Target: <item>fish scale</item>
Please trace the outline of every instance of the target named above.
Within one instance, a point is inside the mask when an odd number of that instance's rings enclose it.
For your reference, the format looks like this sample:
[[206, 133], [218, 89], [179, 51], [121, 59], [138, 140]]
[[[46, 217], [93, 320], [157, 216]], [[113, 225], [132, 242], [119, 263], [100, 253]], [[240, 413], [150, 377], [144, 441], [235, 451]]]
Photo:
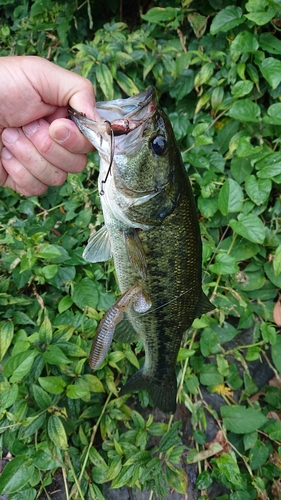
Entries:
[[[116, 322], [115, 339], [131, 342], [141, 338], [144, 344], [145, 358], [143, 367], [130, 378], [121, 389], [120, 395], [140, 390], [147, 390], [154, 405], [166, 413], [175, 412], [177, 386], [175, 372], [176, 361], [183, 334], [190, 326], [195, 318], [214, 308], [202, 291], [201, 276], [202, 245], [196, 207], [192, 189], [168, 118], [157, 102], [153, 88], [131, 98], [96, 104], [102, 120], [110, 121], [111, 131], [115, 133], [113, 159], [111, 154], [112, 138], [105, 130], [104, 122], [94, 122], [74, 110], [70, 110], [70, 117], [97, 149], [101, 158], [99, 181], [105, 226], [91, 238], [84, 253], [85, 260], [97, 262], [113, 257], [120, 290], [123, 295], [138, 285], [142, 291], [143, 297], [149, 297], [149, 305], [144, 313], [128, 306], [125, 319], [119, 322], [120, 312], [114, 310], [118, 301], [107, 314], [113, 313]], [[96, 335], [101, 337], [104, 332], [102, 328]], [[111, 175], [107, 174], [111, 162]]]

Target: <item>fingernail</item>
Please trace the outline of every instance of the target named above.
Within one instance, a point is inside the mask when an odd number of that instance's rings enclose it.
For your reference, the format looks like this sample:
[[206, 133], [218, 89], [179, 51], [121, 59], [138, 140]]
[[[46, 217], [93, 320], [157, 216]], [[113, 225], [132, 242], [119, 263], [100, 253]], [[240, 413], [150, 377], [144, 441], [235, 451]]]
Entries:
[[39, 129], [39, 122], [36, 120], [22, 127], [25, 134], [29, 136], [33, 136], [38, 129]]
[[18, 129], [14, 128], [6, 128], [2, 133], [2, 137], [3, 141], [8, 143], [11, 144], [15, 142], [19, 137], [19, 133]]
[[13, 157], [13, 154], [5, 147], [4, 146], [1, 152], [1, 155], [2, 159], [9, 160]]
[[70, 136], [70, 132], [68, 128], [64, 127], [57, 127], [59, 128], [55, 128], [52, 132], [52, 137], [58, 142], [62, 142], [66, 141], [69, 137]]

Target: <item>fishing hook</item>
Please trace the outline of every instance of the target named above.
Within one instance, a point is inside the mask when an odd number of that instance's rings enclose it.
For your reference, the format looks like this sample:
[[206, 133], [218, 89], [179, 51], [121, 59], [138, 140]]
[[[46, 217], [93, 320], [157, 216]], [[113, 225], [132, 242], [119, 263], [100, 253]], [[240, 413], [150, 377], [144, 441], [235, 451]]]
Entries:
[[111, 122], [107, 120], [104, 122], [108, 124], [108, 128], [107, 133], [110, 135], [111, 139], [110, 156], [110, 160], [108, 169], [104, 180], [101, 181], [102, 186], [101, 189], [100, 194], [101, 196], [105, 194], [104, 193], [103, 184], [105, 184], [108, 178], [109, 174], [111, 174], [111, 168], [113, 161], [114, 157], [115, 141], [114, 133]]

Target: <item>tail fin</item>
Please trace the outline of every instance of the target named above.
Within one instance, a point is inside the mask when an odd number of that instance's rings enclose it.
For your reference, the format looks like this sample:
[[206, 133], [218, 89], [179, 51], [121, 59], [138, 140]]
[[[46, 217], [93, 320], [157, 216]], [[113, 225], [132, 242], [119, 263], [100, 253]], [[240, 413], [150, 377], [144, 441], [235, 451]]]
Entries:
[[122, 388], [120, 392], [120, 396], [132, 392], [142, 390], [147, 390], [151, 397], [153, 404], [158, 408], [165, 413], [174, 413], [176, 410], [176, 403], [177, 383], [175, 374], [174, 379], [167, 381], [161, 381], [147, 375], [143, 373], [143, 370], [138, 370], [129, 380]]

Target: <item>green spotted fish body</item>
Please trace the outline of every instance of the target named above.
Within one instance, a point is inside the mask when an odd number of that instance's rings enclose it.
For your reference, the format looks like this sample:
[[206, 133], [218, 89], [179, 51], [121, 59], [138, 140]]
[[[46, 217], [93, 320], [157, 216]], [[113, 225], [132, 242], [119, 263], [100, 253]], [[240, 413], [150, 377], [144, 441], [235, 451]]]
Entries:
[[122, 295], [106, 314], [99, 327], [91, 353], [92, 366], [96, 368], [104, 358], [113, 337], [124, 342], [132, 342], [142, 338], [145, 351], [145, 361], [142, 369], [135, 373], [122, 388], [121, 395], [143, 389], [148, 391], [155, 406], [167, 413], [175, 412], [177, 384], [175, 373], [175, 365], [183, 334], [197, 316], [214, 308], [201, 289], [201, 240], [196, 207], [190, 183], [184, 167], [169, 119], [157, 103], [153, 88], [129, 99], [122, 99], [96, 104], [102, 122], [94, 122], [70, 108], [70, 117], [97, 149], [101, 158], [99, 184], [105, 226], [92, 236], [84, 253], [85, 259], [91, 262], [103, 261], [113, 257], [120, 290]]

